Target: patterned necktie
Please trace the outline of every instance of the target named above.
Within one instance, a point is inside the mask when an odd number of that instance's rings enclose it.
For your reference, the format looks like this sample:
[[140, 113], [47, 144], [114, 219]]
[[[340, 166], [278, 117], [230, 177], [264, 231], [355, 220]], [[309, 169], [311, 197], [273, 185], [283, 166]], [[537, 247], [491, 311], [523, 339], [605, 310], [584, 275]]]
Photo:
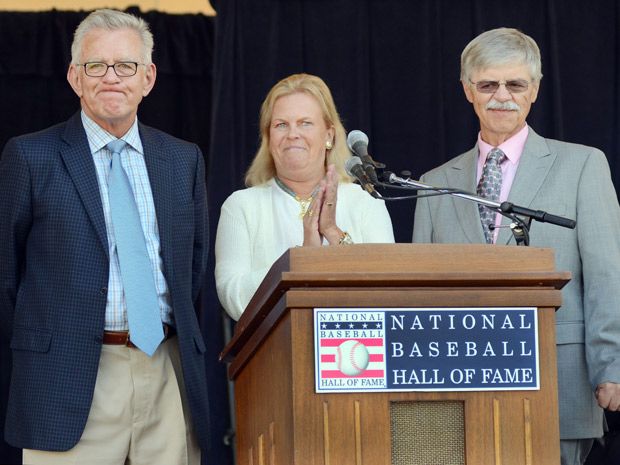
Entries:
[[109, 201], [113, 228], [116, 241], [116, 246], [125, 298], [131, 342], [151, 357], [164, 337], [157, 294], [150, 260], [148, 255], [144, 233], [140, 221], [140, 217], [129, 180], [121, 162], [121, 152], [127, 143], [119, 139], [108, 144], [107, 148], [112, 152], [112, 163], [108, 179]]
[[[494, 148], [488, 154], [477, 189], [478, 196], [495, 202], [499, 201], [502, 183], [501, 163], [506, 159], [506, 155], [499, 148]], [[490, 223], [495, 225], [496, 211], [489, 208], [481, 204], [478, 204], [482, 226], [487, 244], [493, 244], [494, 231], [489, 228]]]

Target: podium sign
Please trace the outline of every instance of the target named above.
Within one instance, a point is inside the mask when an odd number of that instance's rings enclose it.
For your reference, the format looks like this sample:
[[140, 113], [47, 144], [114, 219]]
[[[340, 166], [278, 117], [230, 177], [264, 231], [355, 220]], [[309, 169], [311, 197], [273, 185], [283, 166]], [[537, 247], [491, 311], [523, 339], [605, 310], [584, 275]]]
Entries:
[[315, 372], [315, 389], [317, 393], [394, 391], [468, 391], [539, 390], [538, 326], [537, 309], [533, 307], [484, 308], [402, 308], [328, 309], [318, 308], [314, 310]]

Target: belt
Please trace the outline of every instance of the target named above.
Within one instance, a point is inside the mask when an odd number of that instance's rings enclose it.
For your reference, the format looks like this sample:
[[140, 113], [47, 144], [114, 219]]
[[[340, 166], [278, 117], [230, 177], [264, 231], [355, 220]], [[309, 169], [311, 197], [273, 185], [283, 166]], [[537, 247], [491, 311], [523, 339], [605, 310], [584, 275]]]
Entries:
[[[137, 348], [132, 342], [130, 338], [129, 331], [104, 331], [102, 340], [103, 344], [116, 345], [124, 345], [130, 348]], [[164, 337], [164, 341], [168, 339], [176, 334], [176, 328], [164, 323], [163, 326]]]

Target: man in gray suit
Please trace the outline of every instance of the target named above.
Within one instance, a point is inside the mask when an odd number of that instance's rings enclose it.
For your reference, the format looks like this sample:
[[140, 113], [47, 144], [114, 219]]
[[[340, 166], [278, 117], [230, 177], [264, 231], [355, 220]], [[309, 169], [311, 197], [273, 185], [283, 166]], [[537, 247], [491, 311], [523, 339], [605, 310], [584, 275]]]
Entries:
[[[536, 99], [542, 75], [539, 49], [532, 38], [514, 29], [501, 28], [485, 32], [468, 44], [461, 55], [461, 80], [466, 97], [472, 104], [480, 122], [480, 132], [475, 147], [424, 175], [422, 182], [474, 192], [498, 202], [509, 201], [518, 205], [576, 219], [577, 227], [573, 230], [545, 223], [533, 223], [530, 230], [531, 245], [554, 248], [557, 269], [571, 271], [573, 280], [563, 289], [563, 304], [556, 317], [562, 465], [583, 464], [595, 438], [602, 437], [604, 421], [603, 409], [618, 410], [620, 406], [620, 233], [620, 210], [605, 155], [595, 148], [546, 139], [537, 134], [525, 122], [531, 106]], [[486, 212], [474, 202], [450, 196], [438, 196], [419, 199], [416, 209], [413, 236], [414, 242], [516, 244], [509, 228], [493, 228], [509, 221], [498, 214]]]

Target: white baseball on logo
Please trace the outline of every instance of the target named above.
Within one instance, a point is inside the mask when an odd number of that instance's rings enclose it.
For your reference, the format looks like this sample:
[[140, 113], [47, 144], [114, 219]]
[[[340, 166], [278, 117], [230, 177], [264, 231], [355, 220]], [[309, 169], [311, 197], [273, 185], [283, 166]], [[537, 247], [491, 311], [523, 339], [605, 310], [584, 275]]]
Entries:
[[346, 340], [338, 346], [336, 354], [336, 361], [338, 369], [344, 374], [350, 376], [355, 376], [360, 374], [367, 368], [369, 361], [369, 354], [365, 345], [359, 341], [353, 340]]

